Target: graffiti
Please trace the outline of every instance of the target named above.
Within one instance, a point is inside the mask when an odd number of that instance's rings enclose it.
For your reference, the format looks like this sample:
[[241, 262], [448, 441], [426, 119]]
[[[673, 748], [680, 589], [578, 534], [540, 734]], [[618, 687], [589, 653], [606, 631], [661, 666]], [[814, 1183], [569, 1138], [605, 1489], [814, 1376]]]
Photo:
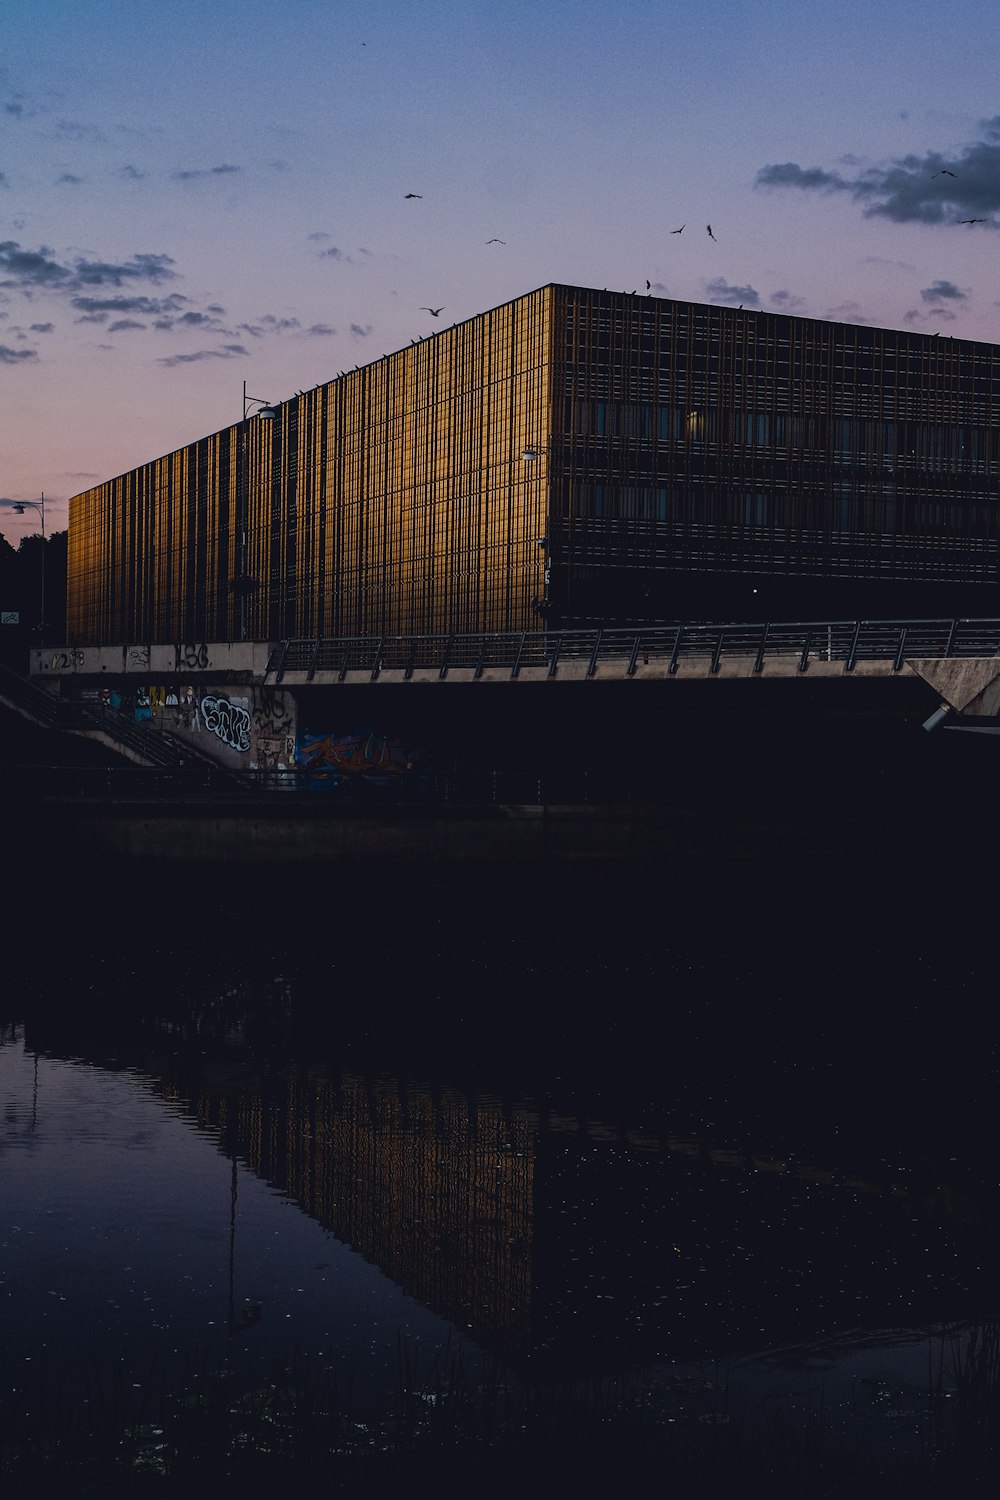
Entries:
[[150, 646], [129, 646], [128, 651], [128, 669], [132, 670], [136, 668], [148, 668], [150, 663]]
[[251, 718], [247, 709], [226, 699], [206, 696], [201, 699], [200, 707], [205, 727], [232, 748], [242, 753], [249, 750], [251, 742]]
[[398, 740], [364, 728], [348, 734], [317, 734], [304, 730], [299, 735], [295, 758], [296, 764], [309, 772], [308, 785], [334, 788], [350, 784], [398, 788], [403, 777], [416, 769], [418, 753], [409, 751]]
[[53, 652], [50, 659], [50, 670], [56, 671], [65, 670], [83, 665], [84, 659], [83, 650], [75, 649]]
[[209, 663], [208, 653], [206, 644], [201, 643], [197, 644], [175, 644], [175, 670], [179, 671], [183, 668], [192, 669], [204, 669], [208, 667]]
[[294, 732], [294, 714], [292, 699], [282, 691], [265, 687], [255, 689], [253, 697], [253, 723], [257, 735], [271, 739], [285, 739]]

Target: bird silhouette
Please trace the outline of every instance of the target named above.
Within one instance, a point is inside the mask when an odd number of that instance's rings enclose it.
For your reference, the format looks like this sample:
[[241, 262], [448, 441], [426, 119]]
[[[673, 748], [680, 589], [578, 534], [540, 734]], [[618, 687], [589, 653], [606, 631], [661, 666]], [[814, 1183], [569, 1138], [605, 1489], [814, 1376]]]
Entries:
[[410, 192], [404, 195], [405, 199], [418, 199], [422, 198], [422, 195], [417, 194]]
[[936, 177], [940, 175], [947, 175], [950, 177], [956, 177], [957, 174], [947, 169], [941, 169], [932, 175], [932, 177]]
[[646, 289], [648, 293], [651, 288], [651, 282], [647, 279], [645, 283]]
[[497, 238], [493, 238], [484, 243], [488, 244], [486, 245], [497, 243], [502, 245], [506, 245], [506, 242]]
[[437, 317], [443, 309], [443, 307], [434, 308], [428, 307], [422, 307], [418, 310], [426, 310], [433, 316]]
[[714, 241], [717, 240], [713, 233], [711, 225], [710, 224], [706, 226], [707, 228], [707, 232], [710, 238]]
[[681, 234], [686, 226], [686, 222], [681, 227], [670, 232], [672, 234]]
[[968, 224], [970, 225], [980, 223], [987, 222], [986, 218], [971, 218], [966, 220], [956, 221], [961, 224]]

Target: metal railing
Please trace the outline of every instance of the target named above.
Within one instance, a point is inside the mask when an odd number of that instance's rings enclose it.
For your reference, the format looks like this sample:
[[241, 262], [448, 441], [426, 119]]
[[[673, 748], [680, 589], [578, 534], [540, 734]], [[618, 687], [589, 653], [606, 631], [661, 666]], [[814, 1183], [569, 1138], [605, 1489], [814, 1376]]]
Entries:
[[0, 698], [33, 719], [44, 728], [67, 732], [101, 732], [117, 744], [132, 751], [155, 766], [178, 767], [201, 758], [188, 751], [188, 747], [158, 729], [143, 726], [107, 704], [75, 701], [58, 698], [7, 668], [0, 666]]
[[344, 680], [350, 674], [365, 673], [372, 682], [390, 670], [408, 680], [417, 672], [435, 672], [443, 680], [454, 669], [472, 669], [474, 679], [502, 672], [515, 679], [525, 668], [544, 668], [550, 678], [558, 675], [560, 664], [586, 662], [588, 678], [608, 667], [629, 678], [643, 665], [662, 664], [665, 676], [675, 675], [681, 663], [696, 660], [707, 663], [709, 672], [718, 672], [724, 659], [752, 659], [752, 672], [760, 674], [774, 658], [798, 657], [798, 670], [806, 672], [811, 661], [838, 661], [849, 674], [860, 661], [882, 660], [898, 672], [910, 657], [978, 657], [1000, 655], [1000, 619], [957, 619], [892, 620], [730, 624], [684, 623], [666, 626], [578, 631], [295, 639], [284, 640], [269, 656], [266, 677], [279, 684], [290, 673]]

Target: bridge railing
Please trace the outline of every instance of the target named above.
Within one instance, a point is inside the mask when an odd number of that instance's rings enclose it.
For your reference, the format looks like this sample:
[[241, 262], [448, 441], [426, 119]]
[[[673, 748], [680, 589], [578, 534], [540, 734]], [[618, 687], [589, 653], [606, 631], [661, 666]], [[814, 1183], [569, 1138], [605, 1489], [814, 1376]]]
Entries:
[[840, 662], [848, 673], [863, 660], [887, 660], [897, 672], [908, 658], [1000, 655], [1000, 619], [936, 619], [829, 621], [761, 623], [680, 623], [674, 625], [601, 630], [301, 639], [284, 640], [271, 654], [266, 674], [278, 683], [289, 673], [345, 679], [348, 674], [366, 673], [373, 682], [389, 671], [407, 678], [432, 671], [444, 679], [452, 669], [472, 669], [475, 677], [499, 671], [516, 678], [523, 669], [544, 667], [550, 677], [558, 675], [560, 664], [586, 662], [588, 676], [611, 664], [633, 676], [640, 665], [661, 664], [673, 675], [682, 663], [698, 659], [717, 672], [724, 659], [753, 658], [753, 672], [763, 672], [769, 659], [795, 657], [802, 672], [814, 661]]

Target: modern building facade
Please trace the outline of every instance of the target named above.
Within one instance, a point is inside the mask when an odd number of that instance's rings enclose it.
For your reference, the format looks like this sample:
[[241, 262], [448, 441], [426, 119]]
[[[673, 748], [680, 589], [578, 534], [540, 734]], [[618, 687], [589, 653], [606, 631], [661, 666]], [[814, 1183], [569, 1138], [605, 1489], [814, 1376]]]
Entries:
[[497, 632], [672, 621], [1000, 614], [1000, 345], [551, 284], [280, 404], [275, 420], [239, 423], [78, 495], [70, 502], [68, 618], [69, 644]]

